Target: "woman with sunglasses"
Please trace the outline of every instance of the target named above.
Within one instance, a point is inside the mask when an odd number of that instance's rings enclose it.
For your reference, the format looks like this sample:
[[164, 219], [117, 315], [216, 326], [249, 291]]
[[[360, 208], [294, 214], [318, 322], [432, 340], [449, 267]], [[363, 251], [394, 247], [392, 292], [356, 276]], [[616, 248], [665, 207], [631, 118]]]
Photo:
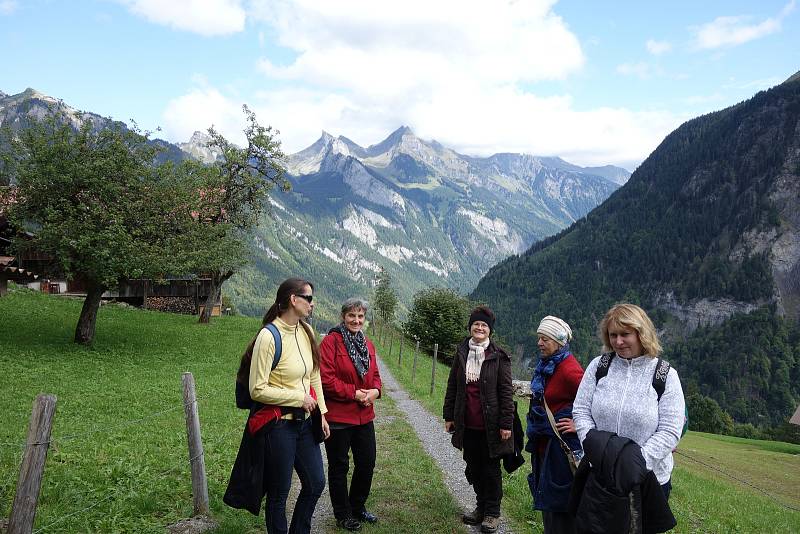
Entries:
[[[351, 531], [359, 531], [363, 522], [376, 523], [379, 519], [364, 507], [370, 492], [376, 457], [376, 441], [373, 421], [375, 417], [373, 404], [380, 396], [382, 384], [376, 360], [375, 347], [365, 335], [363, 329], [368, 305], [366, 301], [355, 298], [348, 298], [341, 307], [341, 323], [330, 330], [321, 344], [321, 377], [328, 408], [328, 418], [331, 429], [331, 436], [325, 443], [328, 462], [329, 493], [338, 527]], [[353, 462], [352, 478], [348, 492], [347, 476], [350, 467], [349, 458], [351, 453]]]
[[[330, 432], [325, 418], [326, 408], [320, 376], [320, 355], [313, 330], [305, 320], [313, 311], [313, 285], [305, 280], [291, 277], [280, 284], [274, 302], [264, 317], [263, 326], [272, 323], [277, 327], [281, 341], [281, 355], [277, 365], [273, 368], [275, 353], [275, 336], [263, 327], [242, 358], [237, 380], [248, 385], [252, 400], [264, 405], [279, 408], [280, 417], [265, 427], [264, 484], [267, 500], [265, 515], [268, 534], [290, 533], [310, 534], [312, 514], [325, 485], [325, 479], [319, 443], [314, 437], [311, 413], [318, 407], [322, 415], [322, 433], [326, 439]], [[286, 502], [290, 489], [293, 470], [297, 472], [302, 486], [292, 516], [291, 524], [287, 531]]]

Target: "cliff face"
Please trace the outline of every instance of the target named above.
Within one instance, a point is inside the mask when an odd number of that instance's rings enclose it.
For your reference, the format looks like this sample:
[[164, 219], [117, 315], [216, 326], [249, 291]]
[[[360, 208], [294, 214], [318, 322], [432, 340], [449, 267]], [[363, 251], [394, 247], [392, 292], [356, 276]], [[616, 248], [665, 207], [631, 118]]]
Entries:
[[762, 235], [761, 239], [771, 243], [771, 252], [770, 259], [772, 266], [780, 308], [790, 317], [800, 321], [800, 122], [795, 132], [795, 143], [790, 149], [783, 172], [776, 181], [770, 197], [780, 215], [781, 225], [774, 238], [770, 239], [771, 235]]

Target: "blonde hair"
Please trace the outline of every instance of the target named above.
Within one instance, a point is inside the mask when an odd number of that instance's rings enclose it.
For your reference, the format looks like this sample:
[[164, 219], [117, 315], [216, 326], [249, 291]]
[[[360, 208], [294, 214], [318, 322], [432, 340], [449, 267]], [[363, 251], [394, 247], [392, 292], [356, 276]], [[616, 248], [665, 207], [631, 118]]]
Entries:
[[657, 335], [654, 324], [643, 309], [637, 305], [626, 303], [619, 303], [610, 308], [599, 324], [599, 336], [604, 345], [603, 351], [613, 351], [609, 337], [609, 326], [614, 325], [635, 330], [646, 355], [656, 357], [661, 354], [662, 348]]

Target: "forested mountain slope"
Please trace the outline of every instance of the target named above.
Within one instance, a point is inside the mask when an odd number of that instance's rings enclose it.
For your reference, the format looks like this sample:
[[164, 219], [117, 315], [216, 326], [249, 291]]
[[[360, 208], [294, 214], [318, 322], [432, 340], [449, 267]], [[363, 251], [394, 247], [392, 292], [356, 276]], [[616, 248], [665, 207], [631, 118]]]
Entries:
[[738, 421], [770, 425], [788, 419], [800, 398], [800, 338], [797, 327], [800, 308], [800, 82], [796, 77], [737, 105], [689, 121], [670, 134], [633, 174], [629, 181], [592, 212], [566, 230], [493, 267], [479, 283], [471, 297], [490, 303], [496, 310], [510, 341], [524, 343], [529, 353], [535, 349], [535, 329], [542, 316], [553, 313], [567, 320], [578, 334], [573, 347], [585, 363], [599, 351], [596, 326], [608, 306], [621, 300], [639, 303], [651, 313], [667, 342], [666, 355], [680, 372], [685, 389], [712, 397]]

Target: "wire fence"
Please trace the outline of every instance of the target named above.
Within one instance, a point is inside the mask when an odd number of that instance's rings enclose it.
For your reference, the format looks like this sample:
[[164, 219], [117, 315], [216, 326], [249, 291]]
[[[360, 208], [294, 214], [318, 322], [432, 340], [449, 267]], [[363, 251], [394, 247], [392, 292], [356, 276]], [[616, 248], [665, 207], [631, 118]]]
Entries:
[[[113, 499], [118, 496], [122, 489], [113, 489], [110, 494], [88, 505], [83, 508], [62, 516], [44, 526], [32, 531], [36, 534], [46, 531], [72, 517], [79, 515]], [[181, 466], [170, 467], [155, 474], [154, 478], [161, 478], [169, 475], [180, 474], [184, 474], [189, 470], [189, 466], [204, 457], [207, 448], [214, 448], [208, 445], [204, 445], [203, 451], [189, 458], [188, 465], [184, 464], [185, 458], [175, 462]], [[217, 446], [225, 443], [236, 434], [242, 431], [240, 428], [236, 428], [215, 439], [212, 445]], [[108, 488], [98, 488], [85, 495], [82, 501], [84, 502], [101, 491], [108, 491]]]
[[[195, 396], [192, 400], [175, 403], [171, 402], [172, 406], [140, 416], [107, 424], [96, 424], [84, 432], [68, 434], [30, 443], [24, 442], [5, 442], [0, 444], [8, 449], [14, 449], [18, 451], [10, 465], [22, 465], [26, 449], [38, 446], [48, 447], [52, 445], [70, 443], [95, 436], [101, 432], [107, 436], [110, 432], [146, 424], [164, 415], [180, 411], [188, 412], [193, 406], [201, 406], [211, 399], [212, 395]], [[234, 436], [242, 431], [241, 425], [237, 423], [222, 434], [217, 434], [214, 440], [207, 444], [203, 444], [200, 451], [190, 457], [185, 456], [168, 461], [173, 465], [150, 476], [156, 479], [160, 479], [169, 475], [184, 474], [192, 470], [192, 465], [199, 461], [205, 461], [206, 450], [219, 451], [224, 445], [226, 450], [230, 448], [229, 443], [234, 440]], [[94, 489], [73, 500], [87, 505], [62, 515], [53, 521], [32, 531], [37, 533], [46, 531], [118, 497], [125, 487], [117, 486]], [[11, 469], [7, 480], [0, 482], [0, 495], [13, 495], [18, 473]], [[66, 451], [58, 450], [62, 454]], [[46, 481], [46, 476], [41, 480]]]
[[675, 450], [674, 453], [709, 469], [717, 472], [725, 476], [757, 491], [779, 506], [795, 512], [800, 512], [800, 508], [787, 504], [774, 495], [747, 480], [742, 477], [735, 476], [714, 465], [699, 459], [679, 450]]

